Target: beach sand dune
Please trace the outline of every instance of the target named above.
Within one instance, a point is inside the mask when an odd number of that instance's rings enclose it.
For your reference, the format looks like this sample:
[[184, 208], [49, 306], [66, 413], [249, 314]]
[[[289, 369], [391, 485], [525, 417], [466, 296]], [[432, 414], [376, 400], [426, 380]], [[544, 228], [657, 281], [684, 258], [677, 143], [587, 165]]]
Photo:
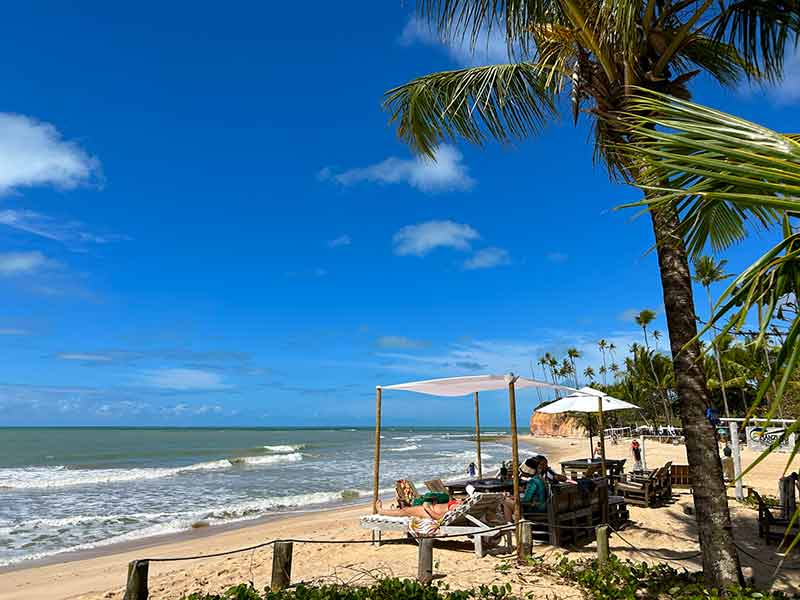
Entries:
[[[320, 540], [369, 540], [369, 533], [358, 527], [358, 517], [368, 510], [360, 506], [287, 517], [215, 533], [200, 529], [135, 549], [109, 549], [110, 554], [55, 564], [22, 569], [0, 574], [0, 600], [63, 599], [74, 598], [122, 600], [128, 561], [138, 558], [182, 556], [213, 553], [253, 545], [276, 538], [298, 538]], [[376, 547], [366, 544], [294, 544], [293, 581], [338, 581], [363, 583], [380, 576], [412, 577], [416, 575], [416, 545], [410, 544]], [[150, 598], [175, 600], [192, 591], [221, 591], [231, 585], [251, 581], [260, 589], [269, 584], [272, 552], [267, 548], [218, 558], [183, 562], [154, 563], [150, 565]], [[435, 546], [434, 557], [435, 571], [452, 589], [510, 582], [515, 591], [536, 592], [536, 597], [582, 598], [579, 590], [551, 576], [532, 573], [530, 569], [517, 568], [508, 554], [476, 559], [469, 544], [451, 542]], [[610, 549], [621, 558], [658, 562], [655, 558], [636, 551], [629, 544], [675, 559], [697, 551], [695, 519], [683, 510], [693, 502], [687, 490], [678, 490], [674, 504], [656, 509], [631, 508], [632, 524], [622, 532], [623, 538], [611, 536]], [[757, 537], [756, 511], [730, 500], [737, 542], [759, 560], [776, 564], [775, 546], [765, 546]], [[754, 577], [758, 585], [773, 585], [779, 589], [800, 591], [800, 559], [789, 563], [795, 570], [784, 570], [773, 578], [772, 569], [747, 556], [741, 556], [746, 575]], [[547, 455], [555, 468], [559, 460], [584, 457], [588, 446], [586, 439], [549, 438], [530, 440]], [[786, 455], [772, 455], [746, 478], [746, 483], [766, 494], [776, 495], [777, 482], [786, 464]], [[659, 466], [668, 460], [686, 464], [685, 447], [648, 442], [647, 451], [648, 466]], [[628, 458], [628, 445], [625, 441], [607, 448], [609, 458]], [[565, 551], [547, 546], [537, 546], [534, 553], [554, 561]], [[567, 553], [573, 558], [594, 556], [594, 544]], [[699, 570], [699, 559], [684, 561], [674, 560], [673, 566]], [[747, 465], [757, 454], [745, 449], [742, 457]], [[796, 460], [791, 469], [800, 469], [800, 460]]]

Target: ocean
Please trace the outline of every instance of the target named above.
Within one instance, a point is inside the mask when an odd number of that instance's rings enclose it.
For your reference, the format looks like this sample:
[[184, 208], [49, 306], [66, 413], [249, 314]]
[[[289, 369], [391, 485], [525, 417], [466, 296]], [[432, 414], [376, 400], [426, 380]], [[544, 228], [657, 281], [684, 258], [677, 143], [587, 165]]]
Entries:
[[[371, 497], [374, 431], [366, 429], [113, 428], [0, 428], [0, 566], [12, 566], [27, 561], [187, 530], [201, 521], [212, 527], [283, 513], [365, 501]], [[467, 429], [384, 428], [382, 442], [381, 489], [390, 493], [397, 478], [410, 478], [421, 487], [425, 479], [465, 475], [468, 464], [476, 458], [474, 435]], [[482, 432], [482, 456], [485, 470], [496, 469], [502, 460], [510, 460], [511, 450], [503, 429]]]

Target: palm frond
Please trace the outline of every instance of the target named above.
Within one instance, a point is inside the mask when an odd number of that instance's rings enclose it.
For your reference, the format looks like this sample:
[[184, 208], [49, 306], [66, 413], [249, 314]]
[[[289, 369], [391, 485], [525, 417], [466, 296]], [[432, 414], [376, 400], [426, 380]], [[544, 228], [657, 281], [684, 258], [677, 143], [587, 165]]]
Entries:
[[447, 41], [467, 42], [474, 49], [483, 38], [497, 28], [502, 28], [510, 51], [519, 48], [524, 56], [528, 56], [532, 50], [529, 27], [533, 24], [549, 23], [558, 24], [567, 24], [559, 0], [417, 0], [417, 11], [420, 17], [429, 23], [434, 24], [440, 36]]
[[640, 95], [630, 101], [625, 117], [630, 126], [629, 139], [636, 142], [631, 147], [617, 148], [638, 165], [641, 185], [647, 191], [647, 198], [637, 205], [654, 206], [666, 202], [675, 202], [682, 218], [681, 232], [692, 255], [698, 255], [709, 241], [716, 251], [723, 249], [745, 236], [747, 226], [770, 227], [777, 222], [783, 210], [800, 211], [800, 143], [778, 133], [742, 119], [689, 102], [642, 90]]
[[486, 66], [436, 73], [421, 77], [387, 92], [384, 106], [390, 113], [390, 122], [398, 122], [398, 135], [418, 152], [434, 157], [436, 148], [441, 141], [459, 138], [481, 145], [489, 136], [505, 143], [513, 138], [522, 138], [539, 132], [548, 118], [556, 112], [554, 92], [547, 84], [549, 71], [531, 63]]
[[754, 71], [769, 80], [781, 79], [783, 73], [784, 56], [788, 46], [797, 44], [800, 33], [800, 0], [741, 0], [723, 5], [713, 22], [712, 37], [719, 41], [725, 41], [739, 48], [743, 59], [758, 69]]
[[704, 36], [698, 33], [689, 39], [680, 54], [676, 55], [672, 65], [680, 65], [680, 71], [684, 72], [693, 67], [698, 67], [704, 70], [721, 84], [727, 86], [733, 86], [737, 84], [746, 76], [753, 75], [755, 71], [740, 55], [736, 47], [731, 44]]

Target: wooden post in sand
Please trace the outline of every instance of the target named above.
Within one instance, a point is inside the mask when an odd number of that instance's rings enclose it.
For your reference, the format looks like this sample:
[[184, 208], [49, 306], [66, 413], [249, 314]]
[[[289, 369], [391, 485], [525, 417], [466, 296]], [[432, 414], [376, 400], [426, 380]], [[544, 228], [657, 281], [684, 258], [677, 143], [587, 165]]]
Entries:
[[597, 558], [598, 564], [602, 565], [606, 563], [609, 557], [608, 534], [608, 525], [602, 525], [596, 528]]
[[475, 423], [477, 454], [477, 464], [478, 478], [483, 479], [482, 470], [481, 447], [479, 411], [479, 397], [478, 392], [474, 392]]
[[134, 560], [129, 563], [126, 589], [123, 600], [147, 600], [149, 596], [148, 585], [148, 581], [149, 561]]
[[783, 477], [779, 479], [779, 499], [781, 511], [781, 515], [783, 519], [791, 519], [793, 516], [797, 508], [795, 494], [795, 490], [794, 477]]
[[285, 589], [290, 585], [291, 579], [292, 556], [293, 546], [292, 542], [278, 541], [274, 543], [273, 556], [273, 560], [271, 586], [271, 591], [277, 591]]
[[516, 535], [517, 555], [519, 560], [523, 560], [523, 553], [521, 541], [520, 520], [521, 522], [521, 505], [519, 479], [518, 433], [517, 428], [516, 410], [515, 383], [517, 379], [512, 373], [507, 376], [508, 385], [510, 418], [510, 423], [512, 438], [512, 474], [514, 506], [514, 518]]
[[418, 581], [424, 585], [430, 584], [433, 579], [433, 538], [422, 538], [418, 540], [419, 545], [418, 556], [418, 573], [417, 577]]
[[533, 544], [533, 536], [532, 523], [529, 521], [522, 521], [520, 524], [520, 530], [521, 536], [520, 545], [522, 549], [522, 557], [527, 558], [531, 556]]

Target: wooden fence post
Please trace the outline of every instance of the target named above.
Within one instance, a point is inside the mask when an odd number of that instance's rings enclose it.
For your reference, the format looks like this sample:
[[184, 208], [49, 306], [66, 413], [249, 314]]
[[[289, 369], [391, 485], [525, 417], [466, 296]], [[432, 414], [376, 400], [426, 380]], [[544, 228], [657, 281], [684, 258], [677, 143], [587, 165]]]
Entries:
[[606, 563], [609, 557], [608, 536], [608, 525], [602, 525], [596, 528], [597, 561], [601, 565]]
[[530, 557], [532, 553], [533, 539], [532, 523], [528, 521], [522, 521], [520, 524], [520, 542], [522, 549], [521, 554], [521, 558], [526, 559]]
[[433, 540], [429, 538], [423, 538], [419, 540], [418, 561], [418, 573], [417, 577], [418, 581], [424, 585], [431, 584], [433, 577]]
[[290, 585], [292, 561], [293, 543], [291, 542], [278, 541], [274, 543], [271, 588], [272, 592], [285, 589]]
[[149, 561], [132, 560], [128, 566], [128, 573], [124, 600], [147, 600], [149, 596], [148, 585], [148, 581]]

